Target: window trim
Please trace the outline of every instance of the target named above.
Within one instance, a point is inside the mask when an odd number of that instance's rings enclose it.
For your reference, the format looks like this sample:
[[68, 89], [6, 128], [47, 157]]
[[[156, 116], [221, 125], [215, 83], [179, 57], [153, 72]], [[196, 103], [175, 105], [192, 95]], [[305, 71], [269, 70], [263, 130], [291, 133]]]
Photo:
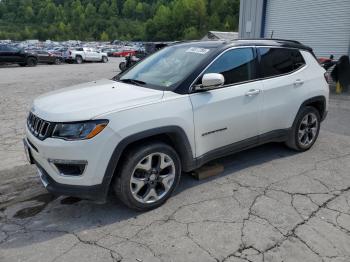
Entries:
[[[192, 83], [189, 88], [189, 94], [202, 92], [194, 89], [195, 84], [198, 80], [209, 67], [218, 59], [227, 52], [232, 50], [239, 49], [244, 49], [248, 48], [252, 49], [255, 63], [254, 62], [255, 72], [255, 76], [258, 76], [257, 72], [259, 60], [258, 62], [258, 53], [256, 47], [257, 46], [237, 46], [235, 47], [231, 47], [223, 51], [218, 55], [215, 58], [215, 59], [210, 62], [195, 79]], [[254, 79], [240, 82], [224, 85], [211, 90], [215, 90], [224, 88], [243, 84], [253, 82], [254, 82], [260, 79], [256, 78]]]
[[[258, 62], [257, 65], [257, 70], [259, 77], [260, 78], [256, 79], [261, 81], [264, 80], [271, 79], [283, 76], [287, 76], [295, 73], [296, 72], [305, 68], [308, 66], [304, 57], [300, 49], [296, 48], [288, 47], [270, 46], [256, 46], [257, 57]], [[295, 50], [299, 51], [305, 63], [304, 64], [304, 65], [290, 72], [267, 77], [263, 77], [261, 71], [261, 54], [259, 48], [269, 48], [280, 49]]]

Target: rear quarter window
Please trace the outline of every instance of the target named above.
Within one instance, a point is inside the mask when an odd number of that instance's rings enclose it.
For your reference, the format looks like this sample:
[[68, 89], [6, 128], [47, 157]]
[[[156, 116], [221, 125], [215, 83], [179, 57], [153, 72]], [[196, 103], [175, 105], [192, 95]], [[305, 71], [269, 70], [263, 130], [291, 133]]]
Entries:
[[264, 78], [277, 76], [291, 73], [299, 69], [305, 65], [305, 61], [299, 50], [295, 49], [279, 48], [271, 48], [263, 47], [259, 48], [260, 58], [260, 68], [261, 76]]

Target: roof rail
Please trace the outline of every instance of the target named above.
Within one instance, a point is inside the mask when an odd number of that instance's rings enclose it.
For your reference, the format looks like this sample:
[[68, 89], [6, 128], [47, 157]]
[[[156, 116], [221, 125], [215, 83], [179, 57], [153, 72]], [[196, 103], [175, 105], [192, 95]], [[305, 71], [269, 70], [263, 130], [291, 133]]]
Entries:
[[238, 40], [247, 40], [247, 41], [251, 40], [255, 41], [253, 40], [261, 40], [274, 41], [285, 42], [289, 42], [297, 44], [302, 44], [302, 43], [296, 40], [283, 39], [273, 38], [243, 38], [239, 39], [235, 39]]

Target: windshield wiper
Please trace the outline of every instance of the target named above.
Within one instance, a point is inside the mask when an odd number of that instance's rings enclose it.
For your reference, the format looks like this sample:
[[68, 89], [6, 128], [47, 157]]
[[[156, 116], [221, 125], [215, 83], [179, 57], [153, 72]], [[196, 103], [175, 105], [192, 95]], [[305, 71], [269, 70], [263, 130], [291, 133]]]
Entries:
[[131, 83], [137, 85], [146, 85], [146, 82], [141, 81], [136, 79], [119, 79], [119, 81], [126, 83]]

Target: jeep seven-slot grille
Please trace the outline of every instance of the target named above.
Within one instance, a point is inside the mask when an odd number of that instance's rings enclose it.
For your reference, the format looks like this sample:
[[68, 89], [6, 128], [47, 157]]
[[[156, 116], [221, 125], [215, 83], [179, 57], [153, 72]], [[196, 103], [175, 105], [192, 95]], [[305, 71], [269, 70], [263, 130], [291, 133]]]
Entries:
[[28, 117], [27, 120], [27, 124], [28, 128], [33, 135], [42, 140], [43, 140], [48, 137], [49, 137], [52, 130], [53, 125], [49, 122], [42, 119], [36, 116], [32, 113], [30, 112]]

